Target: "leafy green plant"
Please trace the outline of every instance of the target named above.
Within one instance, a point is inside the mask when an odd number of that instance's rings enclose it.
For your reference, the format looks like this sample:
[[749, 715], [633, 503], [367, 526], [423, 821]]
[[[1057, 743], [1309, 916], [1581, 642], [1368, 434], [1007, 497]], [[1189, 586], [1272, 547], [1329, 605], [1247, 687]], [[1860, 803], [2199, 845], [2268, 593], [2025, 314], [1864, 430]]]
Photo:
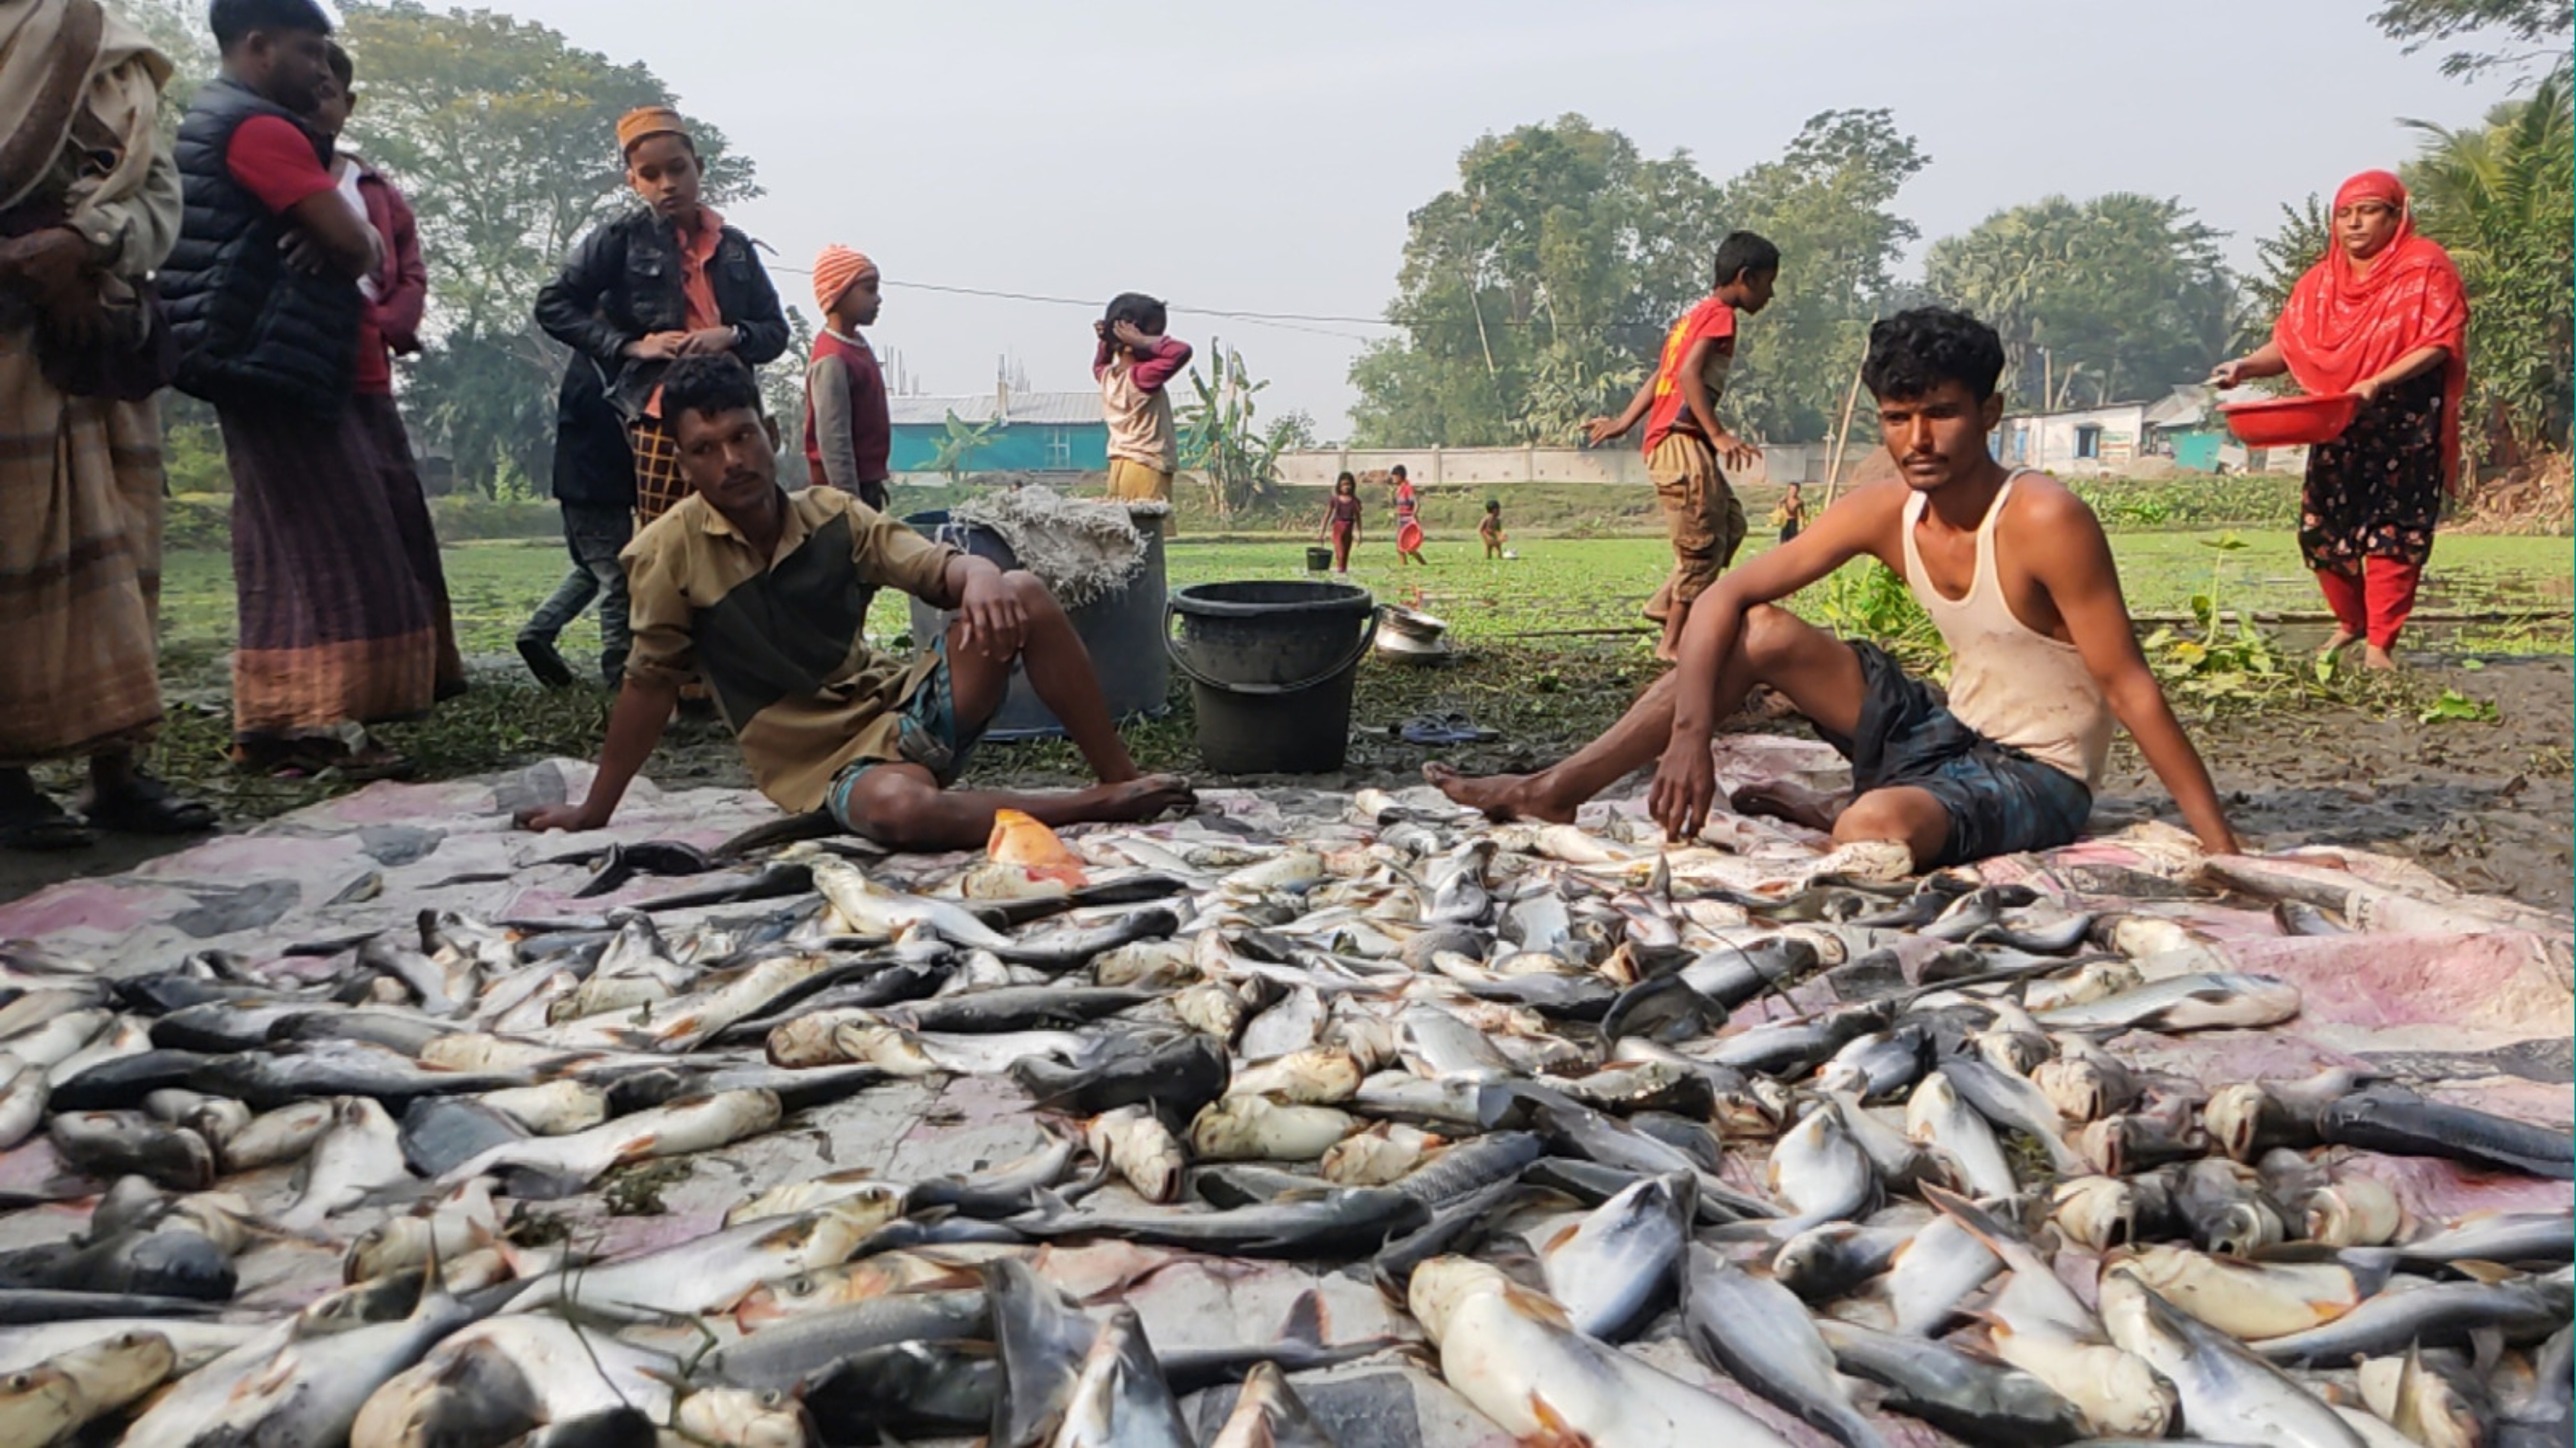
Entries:
[[2445, 688], [2420, 714], [2419, 721], [2426, 724], [2457, 722], [2492, 723], [2500, 719], [2500, 713], [2495, 703], [2466, 695], [2455, 689]]
[[1937, 627], [1903, 578], [1883, 563], [1873, 562], [1840, 570], [1809, 591], [1811, 620], [1846, 639], [1865, 639], [1875, 642], [1913, 671], [1931, 674], [1946, 673], [1947, 649]]
[[[2274, 638], [2254, 623], [2249, 612], [2240, 612], [2232, 630], [2223, 619], [2221, 600], [2227, 557], [2251, 546], [2232, 531], [2198, 541], [2216, 554], [2207, 591], [2191, 596], [2188, 606], [2194, 621], [2191, 634], [2163, 625], [2141, 641], [2141, 649], [2168, 692], [2212, 706], [2261, 702], [2285, 688], [2304, 688], [2305, 682], [2287, 663]], [[2330, 674], [2320, 672], [2312, 682], [2321, 692], [2330, 686]]]
[[952, 410], [944, 414], [944, 434], [936, 444], [929, 468], [944, 475], [951, 486], [960, 485], [970, 472], [973, 455], [990, 442], [999, 425], [997, 421], [969, 425]]
[[2288, 529], [2297, 527], [2302, 480], [2292, 475], [2208, 475], [2187, 473], [2159, 479], [2098, 479], [2073, 482], [2072, 488], [2108, 527], [2138, 531], [2191, 530], [2212, 527]]
[[1293, 446], [1311, 442], [1312, 423], [1303, 413], [1293, 413], [1264, 425], [1257, 421], [1257, 395], [1270, 384], [1251, 377], [1238, 351], [1211, 343], [1216, 356], [1213, 378], [1193, 367], [1189, 378], [1197, 399], [1183, 408], [1178, 418], [1181, 463], [1206, 478], [1212, 508], [1220, 519], [1231, 518], [1236, 511], [1270, 499], [1279, 484], [1279, 454]]

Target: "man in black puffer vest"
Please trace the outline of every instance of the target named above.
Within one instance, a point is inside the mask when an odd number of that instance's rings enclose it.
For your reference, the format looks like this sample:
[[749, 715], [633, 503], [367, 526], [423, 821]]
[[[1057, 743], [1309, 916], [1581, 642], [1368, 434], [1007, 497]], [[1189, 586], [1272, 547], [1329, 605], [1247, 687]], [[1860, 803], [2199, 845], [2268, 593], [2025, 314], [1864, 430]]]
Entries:
[[421, 576], [404, 538], [433, 536], [426, 504], [411, 468], [390, 466], [351, 403], [363, 302], [358, 280], [380, 266], [384, 242], [329, 170], [333, 147], [306, 123], [329, 85], [329, 21], [313, 0], [214, 0], [208, 16], [223, 59], [220, 77], [197, 91], [175, 147], [186, 202], [180, 239], [159, 277], [182, 353], [177, 385], [216, 405], [235, 491], [231, 523], [240, 625], [234, 664], [235, 760], [250, 769], [300, 774], [333, 767], [355, 777], [385, 777], [408, 767], [353, 727], [425, 713], [434, 701], [442, 590]]
[[317, 168], [328, 166], [329, 147], [304, 123], [327, 73], [328, 22], [312, 0], [269, 0], [265, 3], [216, 6], [217, 12], [247, 11], [251, 27], [224, 41], [222, 75], [198, 90], [178, 132], [175, 154], [184, 180], [185, 214], [182, 235], [158, 277], [183, 353], [179, 387], [214, 404], [287, 405], [318, 414], [336, 412], [350, 392], [361, 306], [357, 282], [376, 257], [373, 232], [328, 191], [281, 211], [235, 176], [228, 152], [239, 128], [258, 117], [274, 118], [302, 135]]

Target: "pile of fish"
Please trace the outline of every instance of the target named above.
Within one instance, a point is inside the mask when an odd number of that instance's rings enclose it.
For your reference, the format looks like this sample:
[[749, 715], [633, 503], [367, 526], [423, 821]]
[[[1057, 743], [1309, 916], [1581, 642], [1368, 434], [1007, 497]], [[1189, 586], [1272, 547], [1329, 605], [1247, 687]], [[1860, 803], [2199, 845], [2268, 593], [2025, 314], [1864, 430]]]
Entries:
[[[2029, 888], [1955, 872], [1887, 883], [1848, 853], [1774, 869], [1711, 846], [1666, 849], [1642, 826], [1497, 825], [1410, 797], [1361, 793], [1334, 825], [1285, 842], [1202, 821], [1058, 836], [1007, 813], [981, 858], [893, 862], [809, 845], [604, 918], [493, 923], [442, 912], [263, 958], [85, 962], [0, 946], [1, 1448], [689, 1443], [767, 1448], [978, 1438], [996, 1448], [1407, 1443], [2021, 1445], [2160, 1438], [2321, 1448], [2567, 1444], [2571, 1397], [2570, 1136], [2344, 1065], [2289, 1080], [2185, 1080], [2139, 1047], [2197, 1033], [2266, 1033], [2299, 1016], [2288, 980], [2197, 967], [2192, 928], [2156, 913], [2076, 913]], [[833, 1115], [958, 1078], [986, 1078], [1031, 1151], [904, 1178], [829, 1165]], [[1243, 1308], [1228, 1342], [1147, 1332], [1151, 1287], [1185, 1268], [1222, 1281], [1285, 1273], [1304, 1287], [1285, 1316]], [[654, 1181], [730, 1182], [723, 1215], [655, 1217]], [[750, 1147], [806, 1135], [827, 1141], [817, 1169], [758, 1180]], [[604, 873], [702, 870], [693, 850], [619, 850]], [[2285, 903], [2285, 932], [2343, 932], [2355, 923]]]

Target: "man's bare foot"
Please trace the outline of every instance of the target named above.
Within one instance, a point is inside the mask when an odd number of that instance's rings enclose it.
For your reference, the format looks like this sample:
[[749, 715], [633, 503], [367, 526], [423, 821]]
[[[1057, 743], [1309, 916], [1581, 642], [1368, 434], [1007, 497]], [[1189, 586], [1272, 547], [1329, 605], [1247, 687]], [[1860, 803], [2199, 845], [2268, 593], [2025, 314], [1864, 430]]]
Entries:
[[2391, 652], [2374, 644], [2366, 645], [2363, 662], [2366, 668], [2376, 671], [2394, 671], [2399, 667]]
[[1193, 809], [1197, 802], [1194, 790], [1187, 778], [1177, 775], [1161, 774], [1095, 787], [1101, 820], [1108, 822], [1139, 822], [1153, 819], [1168, 811]]
[[2351, 631], [2339, 628], [2318, 651], [2321, 657], [2332, 659], [2359, 639], [2359, 635]]
[[1821, 831], [1831, 831], [1840, 812], [1838, 797], [1821, 793], [1787, 781], [1771, 781], [1735, 790], [1729, 801], [1736, 813], [1749, 816], [1776, 818]]
[[1539, 782], [1542, 776], [1529, 775], [1465, 776], [1446, 764], [1436, 762], [1424, 765], [1424, 777], [1454, 803], [1479, 811], [1495, 821], [1536, 820], [1552, 823], [1572, 823], [1576, 810], [1556, 803], [1545, 796]]

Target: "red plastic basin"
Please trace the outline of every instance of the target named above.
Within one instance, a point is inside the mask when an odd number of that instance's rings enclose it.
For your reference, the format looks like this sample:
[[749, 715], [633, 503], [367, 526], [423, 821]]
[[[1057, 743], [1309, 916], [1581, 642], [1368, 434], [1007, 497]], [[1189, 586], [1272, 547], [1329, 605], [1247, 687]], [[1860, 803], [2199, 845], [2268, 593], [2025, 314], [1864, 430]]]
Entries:
[[2247, 445], [2261, 447], [2308, 445], [2329, 442], [2341, 436], [2356, 414], [2361, 400], [2353, 393], [2283, 397], [2222, 404], [2220, 409], [2234, 435]]

